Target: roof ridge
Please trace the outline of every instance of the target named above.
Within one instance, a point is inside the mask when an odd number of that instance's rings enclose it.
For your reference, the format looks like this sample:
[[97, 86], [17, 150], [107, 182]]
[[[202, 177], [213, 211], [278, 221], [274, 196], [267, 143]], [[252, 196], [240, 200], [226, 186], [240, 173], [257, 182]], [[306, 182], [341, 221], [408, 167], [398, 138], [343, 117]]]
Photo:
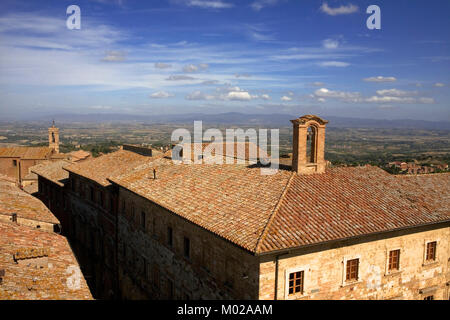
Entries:
[[297, 174], [294, 172], [292, 172], [291, 176], [287, 182], [285, 187], [275, 207], [274, 208], [262, 233], [256, 244], [254, 252], [258, 254], [260, 246], [263, 241], [264, 241], [268, 231], [269, 227], [274, 219], [278, 210], [281, 205], [282, 201], [284, 198], [292, 182], [292, 181]]

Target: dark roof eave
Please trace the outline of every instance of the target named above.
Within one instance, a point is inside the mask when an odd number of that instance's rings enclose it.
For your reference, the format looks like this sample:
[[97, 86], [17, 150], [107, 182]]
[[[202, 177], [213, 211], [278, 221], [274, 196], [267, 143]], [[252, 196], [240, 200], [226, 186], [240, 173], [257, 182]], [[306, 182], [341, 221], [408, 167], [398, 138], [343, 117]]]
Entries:
[[333, 243], [360, 238], [368, 237], [371, 236], [384, 234], [399, 231], [408, 230], [422, 227], [443, 224], [450, 223], [450, 217], [449, 219], [428, 223], [404, 227], [393, 229], [385, 230], [371, 233], [367, 233], [355, 236], [348, 237], [335, 239], [303, 245], [281, 249], [267, 251], [261, 252], [256, 252], [254, 256], [264, 256], [274, 254], [286, 254], [292, 252], [292, 251], [324, 244]]

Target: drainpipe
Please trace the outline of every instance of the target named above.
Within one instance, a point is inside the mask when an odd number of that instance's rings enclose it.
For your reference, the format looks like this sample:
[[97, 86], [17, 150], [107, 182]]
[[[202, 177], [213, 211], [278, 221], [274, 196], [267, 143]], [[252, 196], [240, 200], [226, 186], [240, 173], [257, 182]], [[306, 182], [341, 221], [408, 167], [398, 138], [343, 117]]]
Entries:
[[275, 285], [274, 300], [278, 300], [278, 270], [279, 258], [279, 254], [278, 256], [277, 254], [275, 264], [276, 262], [275, 271]]
[[289, 252], [287, 252], [282, 254], [276, 255], [275, 260], [275, 265], [276, 263], [275, 270], [275, 287], [274, 296], [274, 300], [278, 300], [278, 284], [279, 266], [279, 258], [281, 257], [289, 254]]

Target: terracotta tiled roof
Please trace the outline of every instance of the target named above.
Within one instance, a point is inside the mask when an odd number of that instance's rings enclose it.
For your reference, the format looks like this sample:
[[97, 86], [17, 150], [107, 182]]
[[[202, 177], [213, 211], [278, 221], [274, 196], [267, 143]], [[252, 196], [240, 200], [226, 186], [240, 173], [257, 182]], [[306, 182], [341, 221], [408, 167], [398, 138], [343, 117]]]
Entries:
[[412, 178], [404, 176], [394, 176], [377, 167], [368, 166], [353, 168], [335, 168], [327, 170], [325, 174], [305, 175], [295, 175], [273, 219], [258, 245], [257, 252], [264, 252], [289, 248], [368, 234], [445, 221], [450, 221], [450, 175], [446, 174], [429, 175]]
[[64, 186], [65, 180], [68, 179], [69, 175], [68, 171], [64, 170], [63, 167], [72, 164], [72, 162], [65, 160], [51, 162], [50, 161], [46, 162], [30, 167], [30, 171], [51, 181], [61, 186]]
[[52, 153], [52, 149], [48, 147], [4, 147], [0, 149], [0, 157], [16, 158], [29, 159], [45, 159], [49, 157]]
[[[222, 143], [208, 142], [200, 143], [183, 144], [183, 157], [186, 157], [185, 149], [190, 149], [191, 155], [191, 161], [195, 161], [195, 152], [199, 153], [208, 151], [213, 157], [221, 155], [230, 158], [256, 162], [260, 158], [267, 158], [267, 152], [265, 152], [257, 145], [251, 142], [237, 142], [228, 143], [225, 141]], [[256, 152], [252, 155], [251, 152]], [[229, 152], [227, 148], [231, 150]], [[204, 157], [207, 155], [203, 155]], [[234, 161], [235, 163], [238, 161]]]
[[[282, 171], [274, 175], [260, 175], [260, 168], [252, 168], [245, 165], [219, 165], [207, 164], [197, 165], [173, 164], [171, 160], [162, 158], [135, 169], [133, 172], [110, 180], [160, 205], [190, 221], [203, 227], [251, 251], [255, 249], [257, 241], [282, 194], [292, 173], [288, 171]], [[157, 180], [153, 179], [153, 168], [156, 168]]]
[[129, 171], [131, 169], [154, 159], [151, 157], [143, 156], [136, 153], [124, 150], [120, 150], [118, 151], [103, 155], [97, 158], [92, 158], [82, 162], [66, 166], [64, 169], [79, 175], [95, 181], [101, 185], [106, 186], [110, 184], [107, 178], [117, 176]]
[[[374, 233], [450, 220], [449, 194], [450, 186], [449, 175], [422, 176], [414, 178], [393, 176], [376, 167], [340, 168], [328, 169], [325, 174], [300, 175], [280, 169], [276, 175], [260, 175], [260, 168], [243, 165], [175, 165], [166, 159], [160, 159], [110, 180], [128, 189], [252, 252], [260, 253]], [[153, 167], [157, 172], [157, 180], [153, 179]]]
[[76, 281], [70, 282], [69, 276], [75, 278], [75, 269], [79, 267], [76, 259], [66, 238], [60, 235], [40, 231], [11, 223], [0, 222], [0, 271], [4, 269], [4, 275], [0, 275], [2, 279], [0, 286], [0, 300], [44, 300], [49, 299], [88, 300], [93, 299], [85, 280], [80, 271], [79, 286]]
[[22, 218], [56, 224], [60, 223], [58, 219], [53, 215], [41, 201], [21, 190], [17, 187], [6, 181], [0, 180], [0, 214], [11, 215], [16, 212], [18, 218]]
[[67, 154], [71, 159], [73, 161], [78, 161], [83, 160], [91, 156], [91, 153], [83, 150], [76, 150], [78, 151], [74, 151]]

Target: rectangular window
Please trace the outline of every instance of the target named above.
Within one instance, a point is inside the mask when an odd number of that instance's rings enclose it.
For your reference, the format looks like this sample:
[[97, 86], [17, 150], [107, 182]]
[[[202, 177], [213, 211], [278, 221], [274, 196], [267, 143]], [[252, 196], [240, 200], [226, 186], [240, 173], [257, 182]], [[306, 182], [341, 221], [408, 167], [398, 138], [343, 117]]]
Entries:
[[160, 285], [160, 280], [159, 267], [156, 265], [154, 265], [153, 268], [153, 284], [156, 289], [159, 289]]
[[294, 272], [289, 274], [289, 294], [302, 293], [303, 293], [304, 279], [304, 271], [300, 271], [298, 272]]
[[174, 296], [174, 285], [172, 280], [168, 279], [167, 280], [167, 291], [168, 289], [167, 295], [169, 300], [173, 300]]
[[389, 259], [388, 270], [391, 271], [398, 271], [399, 269], [400, 254], [400, 250], [393, 250], [389, 252]]
[[349, 281], [354, 281], [358, 280], [358, 275], [359, 259], [353, 259], [351, 260], [347, 260], [346, 273], [346, 280]]
[[17, 165], [17, 160], [13, 160], [13, 166], [16, 167]]
[[186, 237], [184, 237], [184, 254], [185, 258], [189, 259], [190, 257], [190, 239]]
[[436, 257], [436, 248], [437, 244], [435, 240], [434, 242], [431, 242], [427, 243], [426, 252], [426, 261], [435, 261]]
[[152, 232], [154, 237], [158, 236], [157, 235], [157, 224], [156, 217], [154, 214], [152, 222]]
[[141, 226], [142, 230], [145, 230], [146, 228], [146, 215], [144, 211], [142, 211], [141, 214]]
[[114, 199], [112, 195], [109, 196], [110, 203], [109, 207], [111, 215], [112, 214], [114, 213]]
[[205, 269], [209, 272], [213, 271], [212, 270], [212, 262], [214, 258], [212, 249], [209, 245], [204, 243], [203, 248], [203, 265]]
[[171, 227], [168, 227], [167, 230], [167, 243], [171, 248], [173, 244], [173, 231]]

